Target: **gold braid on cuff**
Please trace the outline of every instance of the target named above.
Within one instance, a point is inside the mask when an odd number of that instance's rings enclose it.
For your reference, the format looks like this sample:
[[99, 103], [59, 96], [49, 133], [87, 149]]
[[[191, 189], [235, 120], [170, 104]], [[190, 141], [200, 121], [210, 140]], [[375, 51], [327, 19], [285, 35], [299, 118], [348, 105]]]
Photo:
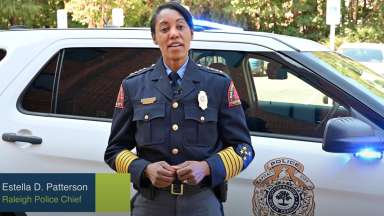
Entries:
[[115, 160], [116, 171], [119, 173], [128, 173], [128, 168], [132, 161], [138, 158], [138, 156], [128, 150], [122, 150], [117, 156]]
[[226, 172], [226, 176], [225, 180], [228, 180], [233, 177], [239, 174], [243, 167], [243, 161], [241, 157], [234, 151], [233, 147], [229, 147], [219, 152], [218, 154], [223, 162]]

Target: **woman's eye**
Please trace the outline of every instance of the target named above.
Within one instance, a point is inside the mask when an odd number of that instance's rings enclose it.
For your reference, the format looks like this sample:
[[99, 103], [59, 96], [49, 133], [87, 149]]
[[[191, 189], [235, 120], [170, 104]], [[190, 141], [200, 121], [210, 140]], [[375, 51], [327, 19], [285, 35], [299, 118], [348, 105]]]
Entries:
[[182, 25], [180, 25], [178, 26], [177, 27], [178, 30], [183, 30], [184, 28], [184, 26]]
[[167, 32], [169, 28], [162, 28], [159, 30], [163, 33]]

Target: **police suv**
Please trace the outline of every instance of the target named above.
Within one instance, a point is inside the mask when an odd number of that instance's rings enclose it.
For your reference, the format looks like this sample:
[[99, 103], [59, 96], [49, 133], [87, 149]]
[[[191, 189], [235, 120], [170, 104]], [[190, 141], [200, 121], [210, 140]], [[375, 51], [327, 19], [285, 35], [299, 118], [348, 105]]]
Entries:
[[[297, 216], [302, 215], [334, 216], [345, 215], [384, 215], [384, 164], [383, 160], [384, 140], [384, 78], [367, 68], [310, 40], [274, 34], [242, 31], [205, 31], [195, 32], [190, 55], [197, 63], [226, 72], [233, 80], [240, 96], [255, 151], [255, 158], [248, 168], [235, 178], [229, 181], [228, 198], [224, 205], [226, 215], [256, 216], [283, 215]], [[160, 56], [159, 48], [152, 41], [149, 29], [134, 29], [66, 30], [13, 30], [0, 32], [0, 136], [0, 173], [89, 173], [112, 172], [103, 159], [111, 124], [111, 119], [120, 83], [129, 74], [154, 63]]]

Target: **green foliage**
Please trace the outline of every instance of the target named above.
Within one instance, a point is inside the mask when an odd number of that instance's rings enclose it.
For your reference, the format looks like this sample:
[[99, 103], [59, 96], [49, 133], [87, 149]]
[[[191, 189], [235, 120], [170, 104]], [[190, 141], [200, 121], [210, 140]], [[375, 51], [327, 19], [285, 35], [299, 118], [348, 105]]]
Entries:
[[348, 7], [344, 7], [343, 13], [342, 24], [340, 27], [339, 36], [343, 41], [355, 42], [359, 41], [372, 42], [384, 42], [384, 5], [382, 0], [350, 0]]
[[153, 10], [151, 9], [162, 3], [166, 1], [154, 0], [150, 1], [140, 0], [69, 0], [65, 5], [66, 10], [71, 13], [72, 19], [89, 27], [96, 27], [101, 28], [112, 24], [112, 8], [121, 8], [124, 10], [125, 22], [125, 26], [148, 26], [150, 17]]
[[379, 42], [383, 40], [382, 36], [383, 32], [383, 29], [381, 29], [375, 26], [359, 26], [355, 28], [348, 28], [344, 30], [344, 37], [346, 41], [353, 42]]
[[0, 22], [2, 27], [7, 27], [11, 26], [20, 25], [31, 26], [33, 23], [33, 17], [38, 16], [42, 8], [42, 7], [37, 0], [0, 0], [0, 18], [1, 16]]
[[71, 0], [65, 3], [65, 9], [72, 15], [72, 19], [90, 27], [94, 28], [95, 27], [99, 27], [101, 28], [108, 24], [110, 17], [112, 6], [113, 0]]
[[8, 28], [11, 26], [20, 25], [31, 28], [48, 28], [56, 26], [56, 10], [64, 8], [64, 0], [0, 0], [0, 28]]
[[33, 20], [34, 26], [32, 27], [44, 27], [48, 28], [52, 27], [56, 27], [57, 23], [56, 24], [57, 10], [59, 9], [63, 9], [64, 7], [64, 2], [59, 0], [42, 0], [44, 1], [40, 1], [41, 8], [40, 13], [39, 15], [34, 17]]
[[[246, 30], [270, 32], [302, 37], [318, 41], [327, 42], [329, 34], [329, 26], [325, 24], [326, 0], [198, 0], [180, 0], [178, 1], [189, 7], [194, 17], [198, 18], [241, 27]], [[0, 0], [0, 27], [6, 28], [12, 25], [25, 25], [29, 27], [56, 27], [56, 9], [66, 8], [69, 13], [69, 27], [97, 27], [101, 28], [111, 24], [111, 18], [112, 8], [118, 7], [123, 8], [125, 17], [125, 26], [149, 26], [150, 18], [154, 8], [168, 0]], [[383, 0], [341, 0], [342, 19], [336, 30], [337, 36], [336, 44], [346, 41], [384, 42], [384, 7]]]
[[272, 32], [280, 34], [286, 34], [295, 36], [304, 37], [315, 40], [319, 40], [321, 38], [326, 36], [327, 28], [324, 17], [326, 4], [324, 0], [272, 0], [268, 1], [260, 0], [246, 1], [236, 0], [232, 0], [231, 3], [236, 8], [235, 13], [239, 15], [246, 20], [248, 25], [246, 26], [248, 30]]
[[149, 27], [150, 23], [150, 18], [152, 14], [152, 10], [158, 5], [165, 2], [165, 0], [154, 0], [150, 1], [140, 0], [127, 0], [127, 3], [123, 5], [125, 6], [123, 8], [125, 12], [125, 26], [138, 27], [146, 26]]

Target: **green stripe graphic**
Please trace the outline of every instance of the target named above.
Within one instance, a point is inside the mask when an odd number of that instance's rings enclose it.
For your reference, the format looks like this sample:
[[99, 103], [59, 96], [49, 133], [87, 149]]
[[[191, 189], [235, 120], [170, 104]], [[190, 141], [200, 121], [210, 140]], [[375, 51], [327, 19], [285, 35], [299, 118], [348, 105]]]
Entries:
[[130, 174], [110, 173], [112, 174], [106, 173], [96, 174], [95, 185], [96, 183], [96, 212], [130, 212]]

